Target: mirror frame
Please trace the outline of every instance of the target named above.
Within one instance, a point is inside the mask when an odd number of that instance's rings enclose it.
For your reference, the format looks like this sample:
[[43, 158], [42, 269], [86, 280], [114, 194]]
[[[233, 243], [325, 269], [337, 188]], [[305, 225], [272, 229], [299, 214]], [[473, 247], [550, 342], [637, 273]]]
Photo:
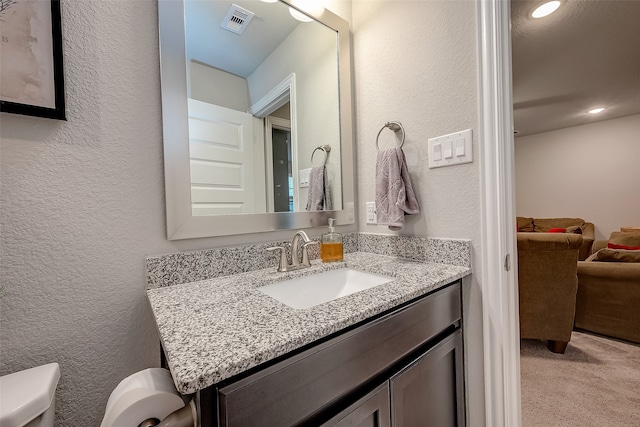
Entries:
[[[353, 224], [355, 220], [354, 204], [355, 198], [355, 176], [351, 75], [351, 47], [349, 25], [344, 19], [325, 9], [320, 13], [304, 13], [337, 32], [341, 153], [342, 199], [342, 210], [326, 211], [197, 216], [192, 215], [189, 145], [188, 141], [187, 74], [185, 28], [184, 11], [184, 0], [158, 0], [159, 36], [164, 159], [167, 239], [173, 240], [300, 229], [327, 225], [330, 217], [335, 218], [337, 225]], [[280, 0], [283, 4], [297, 8], [288, 1]]]

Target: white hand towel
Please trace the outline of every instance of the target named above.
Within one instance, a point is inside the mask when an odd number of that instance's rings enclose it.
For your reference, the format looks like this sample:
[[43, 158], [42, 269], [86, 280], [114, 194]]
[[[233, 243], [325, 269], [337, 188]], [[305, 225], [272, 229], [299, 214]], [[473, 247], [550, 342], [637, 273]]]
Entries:
[[403, 151], [399, 146], [391, 149], [379, 151], [377, 156], [376, 169], [376, 186], [375, 197], [377, 221], [378, 225], [388, 225], [390, 230], [399, 230], [404, 227], [404, 214], [419, 214], [419, 205], [409, 175]]
[[332, 205], [330, 187], [328, 181], [328, 175], [326, 166], [317, 166], [313, 167], [310, 173], [308, 199], [306, 207], [306, 211], [332, 210]]

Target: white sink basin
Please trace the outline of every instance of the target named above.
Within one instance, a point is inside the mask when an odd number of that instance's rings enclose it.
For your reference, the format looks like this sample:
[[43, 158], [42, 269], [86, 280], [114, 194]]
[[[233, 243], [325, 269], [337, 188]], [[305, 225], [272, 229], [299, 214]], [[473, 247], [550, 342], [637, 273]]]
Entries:
[[348, 268], [332, 270], [310, 276], [306, 276], [285, 281], [262, 286], [258, 290], [292, 308], [299, 309], [309, 308], [327, 302], [367, 289], [392, 281], [393, 278], [376, 274], [364, 272]]

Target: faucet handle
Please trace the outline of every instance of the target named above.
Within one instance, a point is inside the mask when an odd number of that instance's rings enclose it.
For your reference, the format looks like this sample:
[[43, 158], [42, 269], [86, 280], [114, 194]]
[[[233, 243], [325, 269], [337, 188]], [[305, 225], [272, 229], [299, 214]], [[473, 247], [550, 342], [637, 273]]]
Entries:
[[317, 241], [308, 241], [302, 245], [302, 264], [305, 266], [309, 267], [312, 265], [311, 264], [308, 253], [308, 246], [317, 245], [320, 243]]
[[288, 266], [289, 266], [286, 254], [285, 247], [270, 247], [266, 249], [271, 252], [275, 251], [280, 250], [279, 261], [279, 263], [277, 271], [280, 272], [284, 272], [288, 270]]

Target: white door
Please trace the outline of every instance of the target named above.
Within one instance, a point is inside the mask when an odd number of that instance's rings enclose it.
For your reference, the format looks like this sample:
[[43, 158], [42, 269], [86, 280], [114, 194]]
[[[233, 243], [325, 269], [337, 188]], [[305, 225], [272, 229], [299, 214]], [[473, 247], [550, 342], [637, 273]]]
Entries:
[[256, 212], [255, 199], [253, 138], [252, 115], [242, 112], [192, 99], [188, 99], [188, 105], [192, 211], [194, 216], [201, 215], [252, 213]]

